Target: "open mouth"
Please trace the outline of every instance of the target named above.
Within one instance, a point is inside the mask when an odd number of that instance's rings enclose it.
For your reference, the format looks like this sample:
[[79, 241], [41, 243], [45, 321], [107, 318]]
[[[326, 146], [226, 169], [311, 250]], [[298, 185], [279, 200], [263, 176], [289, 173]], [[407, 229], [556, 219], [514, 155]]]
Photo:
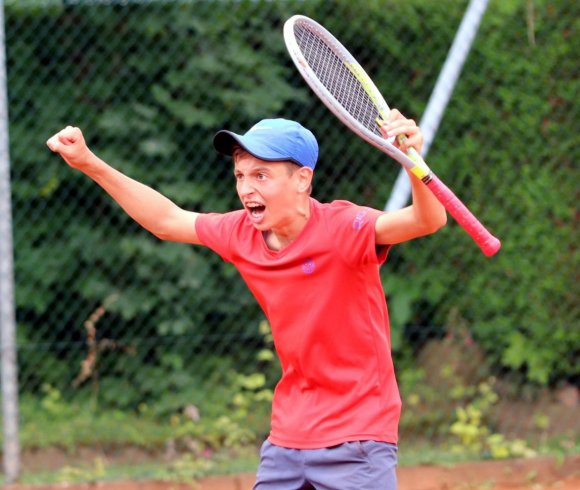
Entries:
[[256, 203], [247, 203], [246, 206], [247, 211], [248, 211], [252, 218], [256, 220], [260, 220], [263, 216], [265, 212], [266, 207], [262, 204]]

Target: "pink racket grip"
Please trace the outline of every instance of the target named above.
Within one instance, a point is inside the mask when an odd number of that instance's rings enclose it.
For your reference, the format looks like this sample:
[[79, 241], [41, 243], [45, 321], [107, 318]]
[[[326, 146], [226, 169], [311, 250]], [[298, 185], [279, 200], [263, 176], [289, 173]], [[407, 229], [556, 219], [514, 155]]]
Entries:
[[486, 256], [492, 256], [499, 251], [501, 244], [500, 240], [493, 236], [443, 182], [435, 175], [431, 173], [431, 180], [426, 184], [436, 197], [453, 217], [472, 238], [481, 249]]

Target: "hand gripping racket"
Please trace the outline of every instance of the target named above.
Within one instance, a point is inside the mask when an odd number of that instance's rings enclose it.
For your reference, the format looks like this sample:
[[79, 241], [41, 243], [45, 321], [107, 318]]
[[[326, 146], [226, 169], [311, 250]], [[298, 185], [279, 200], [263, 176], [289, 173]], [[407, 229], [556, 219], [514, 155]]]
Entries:
[[501, 247], [500, 241], [489, 232], [454, 194], [430, 169], [418, 153], [412, 148], [405, 154], [393, 144], [395, 138], [385, 139], [380, 130], [380, 120], [386, 120], [390, 109], [379, 91], [365, 71], [343, 45], [321, 25], [306, 16], [296, 15], [286, 21], [284, 27], [284, 40], [290, 55], [300, 73], [314, 92], [335, 115], [353, 132], [388, 155], [410, 171], [425, 184], [453, 217], [473, 239], [487, 256], [493, 256]]

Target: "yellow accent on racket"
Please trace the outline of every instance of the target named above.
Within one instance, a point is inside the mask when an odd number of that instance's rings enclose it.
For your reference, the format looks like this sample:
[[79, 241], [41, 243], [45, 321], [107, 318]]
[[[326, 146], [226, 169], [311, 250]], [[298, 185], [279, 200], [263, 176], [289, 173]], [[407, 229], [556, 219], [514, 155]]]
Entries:
[[363, 88], [377, 109], [382, 118], [386, 119], [390, 110], [381, 95], [374, 86], [374, 84], [368, 75], [358, 63], [349, 63], [345, 62], [344, 64], [361, 84]]

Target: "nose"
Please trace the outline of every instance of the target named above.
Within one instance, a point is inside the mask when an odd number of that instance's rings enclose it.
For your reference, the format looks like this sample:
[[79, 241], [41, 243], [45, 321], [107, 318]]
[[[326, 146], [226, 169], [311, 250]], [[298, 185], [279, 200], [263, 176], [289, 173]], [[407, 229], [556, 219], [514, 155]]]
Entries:
[[244, 196], [248, 195], [252, 193], [254, 189], [249, 180], [250, 179], [243, 178], [239, 179], [237, 183], [238, 193], [240, 196]]

